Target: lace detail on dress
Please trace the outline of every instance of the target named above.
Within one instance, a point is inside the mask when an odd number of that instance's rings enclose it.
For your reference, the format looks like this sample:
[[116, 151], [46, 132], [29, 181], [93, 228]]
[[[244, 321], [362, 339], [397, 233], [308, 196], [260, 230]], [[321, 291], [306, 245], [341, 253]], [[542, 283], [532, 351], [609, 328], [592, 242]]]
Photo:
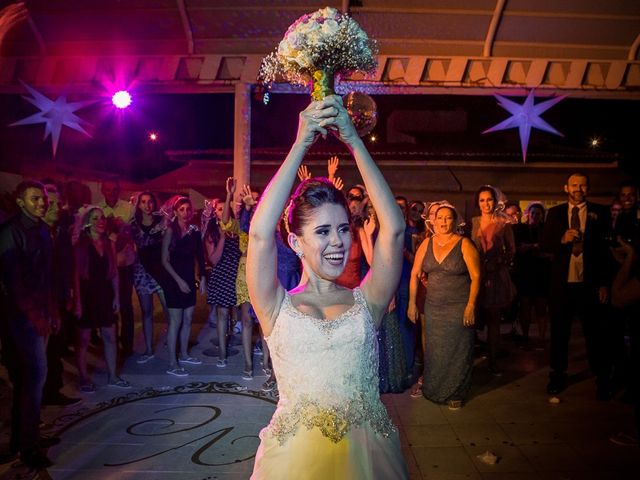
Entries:
[[281, 446], [287, 439], [294, 434], [301, 424], [309, 430], [316, 426], [324, 436], [337, 443], [346, 435], [350, 428], [356, 427], [368, 422], [374, 431], [382, 436], [387, 437], [395, 431], [395, 427], [390, 420], [383, 405], [372, 405], [362, 397], [353, 399], [337, 406], [323, 407], [317, 402], [309, 398], [305, 395], [298, 399], [297, 403], [285, 414], [274, 416], [269, 427], [272, 435], [277, 438]]
[[359, 289], [353, 289], [354, 305], [333, 320], [321, 320], [296, 309], [286, 294], [271, 334], [267, 339], [278, 380], [280, 397], [277, 409], [265, 433], [274, 436], [281, 445], [302, 426], [310, 429], [317, 427], [323, 436], [337, 443], [353, 428], [367, 424], [379, 435], [387, 437], [395, 430], [379, 397], [378, 361], [377, 340], [374, 324], [363, 296]]
[[339, 315], [333, 320], [323, 320], [301, 311], [296, 308], [291, 301], [291, 297], [287, 292], [283, 302], [290, 311], [291, 316], [298, 319], [304, 319], [310, 321], [325, 334], [328, 335], [332, 334], [345, 320], [348, 320], [349, 316], [354, 310], [358, 308], [359, 304], [358, 300], [356, 299], [356, 295], [354, 292], [354, 305], [344, 312]]

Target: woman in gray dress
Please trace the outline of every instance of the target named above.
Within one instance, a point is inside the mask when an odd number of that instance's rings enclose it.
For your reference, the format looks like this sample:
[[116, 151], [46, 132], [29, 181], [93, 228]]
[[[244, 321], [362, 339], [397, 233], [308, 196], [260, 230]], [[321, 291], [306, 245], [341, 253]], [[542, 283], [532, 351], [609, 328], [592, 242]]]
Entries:
[[469, 389], [473, 364], [475, 305], [480, 283], [480, 266], [479, 255], [472, 241], [454, 233], [458, 216], [454, 206], [442, 203], [435, 212], [434, 235], [423, 242], [416, 253], [411, 275], [408, 315], [413, 322], [419, 318], [416, 297], [422, 271], [427, 275], [427, 293], [424, 307], [426, 340], [424, 380], [422, 389], [424, 397], [436, 403], [447, 404], [452, 409], [460, 409]]

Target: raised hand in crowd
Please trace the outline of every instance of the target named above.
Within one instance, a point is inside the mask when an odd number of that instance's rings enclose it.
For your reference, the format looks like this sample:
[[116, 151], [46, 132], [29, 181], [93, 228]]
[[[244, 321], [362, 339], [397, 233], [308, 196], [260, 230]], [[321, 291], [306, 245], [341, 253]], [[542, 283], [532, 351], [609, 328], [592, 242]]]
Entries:
[[[328, 179], [335, 185], [335, 183], [334, 179], [336, 178], [336, 174], [339, 166], [339, 159], [337, 156], [333, 156], [328, 159], [327, 164]], [[337, 185], [336, 188], [338, 188]]]
[[250, 185], [246, 184], [241, 188], [240, 195], [241, 200], [244, 205], [246, 210], [249, 210], [258, 203], [253, 197]]
[[301, 165], [298, 169], [297, 174], [298, 178], [301, 182], [305, 180], [309, 179], [312, 177], [310, 172], [306, 165]]
[[329, 179], [334, 185], [338, 190], [343, 190], [344, 185], [343, 180], [339, 177], [335, 177]]

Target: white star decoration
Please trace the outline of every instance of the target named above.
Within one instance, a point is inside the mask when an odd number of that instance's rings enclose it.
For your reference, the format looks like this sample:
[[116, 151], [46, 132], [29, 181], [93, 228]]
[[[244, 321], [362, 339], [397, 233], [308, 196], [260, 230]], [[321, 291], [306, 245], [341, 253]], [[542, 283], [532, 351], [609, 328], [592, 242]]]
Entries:
[[516, 103], [498, 94], [493, 95], [499, 100], [499, 105], [511, 113], [512, 116], [498, 124], [484, 131], [483, 134], [496, 131], [518, 127], [523, 158], [523, 162], [526, 163], [526, 159], [527, 149], [532, 128], [543, 130], [560, 136], [564, 136], [539, 116], [567, 96], [565, 95], [556, 97], [534, 105], [534, 91], [530, 90], [525, 101], [522, 105]]
[[93, 101], [88, 101], [68, 103], [66, 99], [66, 95], [61, 95], [54, 102], [28, 85], [23, 83], [24, 87], [28, 90], [32, 97], [22, 96], [41, 111], [14, 123], [9, 126], [15, 126], [42, 123], [45, 123], [45, 128], [44, 141], [50, 134], [52, 138], [53, 157], [55, 157], [63, 124], [64, 125], [75, 130], [83, 133], [88, 136], [91, 136], [81, 125], [89, 125], [74, 113], [77, 110], [85, 107], [95, 102]]

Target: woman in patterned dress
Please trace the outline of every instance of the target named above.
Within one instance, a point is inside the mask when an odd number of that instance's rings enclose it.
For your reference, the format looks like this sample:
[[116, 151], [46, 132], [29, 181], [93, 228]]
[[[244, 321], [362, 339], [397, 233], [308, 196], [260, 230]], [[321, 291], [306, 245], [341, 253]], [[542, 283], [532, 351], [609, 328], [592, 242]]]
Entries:
[[163, 228], [162, 215], [159, 211], [159, 205], [156, 197], [152, 192], [143, 191], [134, 198], [135, 212], [131, 222], [131, 233], [135, 243], [137, 252], [137, 258], [134, 264], [134, 286], [139, 299], [142, 316], [142, 323], [145, 346], [145, 352], [138, 358], [137, 363], [143, 364], [154, 358], [153, 347], [153, 297], [156, 293], [168, 320], [168, 313], [165, 296], [158, 280], [164, 272], [161, 262]]
[[[219, 252], [219, 260], [213, 267], [207, 283], [207, 304], [211, 305], [211, 309], [216, 309], [218, 344], [219, 349], [217, 367], [224, 369], [227, 365], [227, 333], [231, 309], [237, 305], [236, 283], [239, 261], [241, 256], [240, 243], [240, 237], [234, 229], [228, 228], [231, 218], [231, 209], [230, 205], [233, 195], [230, 191], [231, 185], [228, 178], [227, 183], [227, 193], [224, 204], [217, 206], [216, 211], [222, 234], [216, 248]], [[211, 243], [208, 248], [211, 249]]]

